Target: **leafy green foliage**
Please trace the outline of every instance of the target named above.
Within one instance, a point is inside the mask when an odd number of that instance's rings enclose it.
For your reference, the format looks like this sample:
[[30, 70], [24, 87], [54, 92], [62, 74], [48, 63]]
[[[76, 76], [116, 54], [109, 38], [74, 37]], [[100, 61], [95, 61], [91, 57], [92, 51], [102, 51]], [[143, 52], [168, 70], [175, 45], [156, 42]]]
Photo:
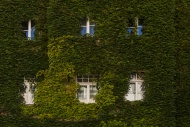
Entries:
[[[151, 125], [160, 126], [189, 126], [190, 111], [189, 90], [189, 67], [190, 63], [189, 46], [189, 30], [190, 13], [188, 0], [171, 0], [173, 1], [161, 0], [142, 1], [132, 0], [128, 1], [124, 0], [117, 1], [109, 0], [98, 0], [94, 1], [86, 0], [67, 0], [63, 1], [59, 0], [39, 1], [34, 0], [16, 1], [6, 1], [4, 0], [0, 2], [0, 52], [1, 56], [0, 61], [0, 119], [3, 126], [52, 126], [122, 126], [137, 126], [142, 125], [147, 126]], [[99, 91], [95, 98], [96, 103], [90, 104], [80, 103], [76, 96], [79, 85], [74, 81], [77, 74], [98, 74], [100, 77], [96, 80]], [[145, 91], [143, 101], [129, 102], [125, 100], [124, 96], [129, 88], [128, 84], [129, 80], [128, 75], [133, 72], [141, 72], [145, 72]], [[35, 98], [35, 104], [29, 107], [22, 104], [22, 95], [24, 88], [22, 84], [24, 76], [29, 77], [33, 77], [37, 74], [39, 82], [36, 87]], [[143, 31], [143, 35], [139, 36], [134, 34], [127, 35], [126, 29], [128, 25], [129, 20], [137, 17], [144, 18]], [[87, 35], [80, 36], [80, 23], [82, 18], [87, 16], [96, 23], [94, 36]], [[30, 19], [35, 20], [35, 40], [28, 40], [24, 38], [21, 23]]]

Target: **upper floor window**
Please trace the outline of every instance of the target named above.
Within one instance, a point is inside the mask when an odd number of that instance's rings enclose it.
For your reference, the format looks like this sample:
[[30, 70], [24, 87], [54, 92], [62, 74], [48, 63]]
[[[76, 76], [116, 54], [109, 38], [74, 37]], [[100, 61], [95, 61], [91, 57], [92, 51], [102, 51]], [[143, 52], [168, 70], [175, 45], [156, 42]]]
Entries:
[[22, 27], [24, 32], [24, 36], [28, 38], [30, 41], [30, 39], [34, 39], [35, 25], [33, 20], [30, 20], [26, 21], [22, 23]]
[[143, 19], [141, 18], [134, 18], [136, 19], [132, 19], [128, 20], [128, 24], [127, 31], [128, 34], [134, 33], [138, 35], [142, 35], [143, 33]]
[[81, 35], [83, 35], [87, 34], [94, 35], [94, 31], [95, 23], [91, 22], [89, 18], [90, 17], [84, 17], [81, 22]]

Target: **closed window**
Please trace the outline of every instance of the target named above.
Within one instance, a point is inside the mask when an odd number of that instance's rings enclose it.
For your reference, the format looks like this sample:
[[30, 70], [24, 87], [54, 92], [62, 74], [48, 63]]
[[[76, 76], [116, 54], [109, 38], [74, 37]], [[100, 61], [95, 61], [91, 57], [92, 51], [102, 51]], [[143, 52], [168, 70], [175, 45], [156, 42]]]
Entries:
[[129, 86], [129, 93], [130, 93], [134, 94], [136, 91], [136, 84], [134, 83], [130, 83]]
[[91, 20], [87, 17], [84, 17], [81, 22], [81, 35], [83, 35], [87, 34], [94, 35], [94, 31], [95, 23], [90, 21]]
[[136, 18], [132, 19], [129, 19], [127, 23], [128, 25], [127, 29], [127, 33], [129, 34], [133, 33], [137, 35], [142, 35], [143, 33], [143, 23], [144, 19], [140, 18]]
[[77, 97], [79, 98], [77, 99], [86, 99], [87, 97], [87, 85], [81, 85], [78, 91]]
[[98, 91], [95, 85], [90, 85], [90, 99], [93, 99], [95, 95], [96, 95]]
[[24, 36], [29, 39], [29, 40], [34, 39], [35, 35], [34, 37], [35, 27], [35, 25], [33, 20], [27, 20], [29, 21], [24, 21], [22, 24], [22, 28], [24, 32]]
[[28, 80], [24, 80], [25, 92], [24, 94], [25, 104], [33, 104], [34, 102], [33, 103], [34, 97], [34, 93], [36, 89], [35, 86], [36, 84], [35, 79], [32, 78]]
[[77, 94], [77, 98], [82, 102], [88, 103], [92, 103], [96, 102], [94, 100], [94, 96], [96, 95], [98, 91], [96, 87], [96, 80], [99, 76], [98, 75], [90, 74], [88, 75], [80, 75], [76, 76], [76, 81], [80, 86]]
[[138, 100], [142, 100], [143, 99], [144, 87], [144, 83], [143, 85], [144, 79], [143, 81], [144, 73], [133, 73], [130, 75], [129, 88], [128, 93], [126, 95], [126, 99], [132, 101]]

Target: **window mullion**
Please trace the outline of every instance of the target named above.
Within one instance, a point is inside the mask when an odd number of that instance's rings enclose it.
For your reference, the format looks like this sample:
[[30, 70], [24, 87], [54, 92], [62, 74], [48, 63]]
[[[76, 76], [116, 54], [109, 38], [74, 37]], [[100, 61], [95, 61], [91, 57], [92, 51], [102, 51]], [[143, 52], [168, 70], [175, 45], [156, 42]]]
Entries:
[[135, 82], [135, 100], [138, 100], [138, 88], [137, 85], [138, 87], [138, 82]]
[[135, 23], [136, 35], [138, 35], [138, 17], [135, 18]]
[[28, 38], [31, 39], [31, 20], [29, 20], [28, 23]]
[[89, 17], [87, 17], [87, 19], [86, 26], [87, 26], [86, 30], [87, 32], [85, 33], [90, 34], [90, 24]]

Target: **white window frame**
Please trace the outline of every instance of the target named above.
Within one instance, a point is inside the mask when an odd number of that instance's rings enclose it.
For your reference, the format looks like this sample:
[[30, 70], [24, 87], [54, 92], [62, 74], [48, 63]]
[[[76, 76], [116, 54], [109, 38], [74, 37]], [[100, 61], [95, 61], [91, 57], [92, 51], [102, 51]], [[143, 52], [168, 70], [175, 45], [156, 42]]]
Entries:
[[[87, 99], [87, 87], [88, 85], [87, 84], [83, 84], [82, 86], [81, 84], [79, 90], [77, 94], [78, 99], [80, 100]], [[80, 96], [79, 98], [79, 91], [80, 91], [82, 87], [83, 89], [83, 97]]]
[[[93, 75], [84, 75], [80, 75], [81, 77], [76, 76], [76, 83], [77, 83], [81, 86], [86, 86], [86, 98], [78, 98], [78, 94], [77, 92], [77, 97], [79, 100], [80, 102], [89, 103], [94, 103], [95, 102], [94, 98], [89, 97], [91, 96], [90, 89], [91, 86], [96, 86], [96, 81], [95, 83], [96, 78], [95, 75], [91, 74]], [[90, 76], [91, 76], [93, 77], [91, 78]], [[94, 95], [95, 96], [97, 93]], [[98, 93], [98, 90], [97, 91]]]
[[81, 29], [82, 28], [86, 27], [86, 33], [82, 34], [82, 33], [81, 31], [81, 35], [89, 34], [90, 35], [94, 35], [94, 32], [93, 34], [91, 33], [90, 32], [90, 27], [95, 27], [95, 24], [90, 24], [91, 22], [90, 23], [90, 18], [89, 17], [85, 17], [86, 19], [86, 24], [85, 25], [81, 25]]
[[[130, 101], [142, 100], [143, 98], [144, 91], [142, 90], [143, 88], [143, 81], [144, 83], [143, 77], [142, 77], [138, 74], [136, 73], [134, 73], [130, 75], [130, 79], [131, 78], [129, 82], [129, 90], [127, 94], [126, 95], [126, 99]], [[134, 90], [132, 90], [131, 85], [132, 84], [134, 84]]]
[[32, 38], [32, 31], [36, 31], [34, 30], [36, 29], [32, 28], [32, 20], [29, 19], [27, 23], [29, 24], [27, 24], [28, 28], [28, 29], [23, 30], [25, 33], [25, 35], [27, 31], [28, 33], [27, 37], [28, 39], [29, 40], [33, 39], [35, 37]]
[[[91, 85], [89, 86], [90, 92], [90, 99], [94, 99], [95, 95], [98, 93], [97, 86], [95, 85]], [[94, 91], [92, 94], [91, 91]], [[92, 88], [92, 89], [91, 90], [91, 88]], [[95, 88], [95, 89], [94, 90], [94, 88]]]
[[24, 87], [26, 88], [25, 91], [24, 96], [25, 104], [29, 105], [34, 104], [34, 93], [36, 89], [33, 91], [32, 91], [35, 86], [36, 83], [34, 78], [26, 79], [24, 77]]
[[[144, 74], [142, 72], [141, 74], [143, 75], [139, 75], [138, 73], [134, 73], [130, 75], [129, 88], [130, 86], [130, 84], [134, 84], [134, 89], [133, 91], [130, 87], [128, 92], [125, 96], [126, 100], [132, 101], [141, 100], [143, 99], [144, 90], [143, 87], [143, 82], [144, 82], [143, 78]], [[76, 83], [77, 83], [81, 86], [86, 86], [86, 98], [78, 98], [78, 93], [76, 96], [79, 100], [80, 102], [89, 103], [95, 103], [95, 100], [92, 98], [90, 98], [90, 87], [92, 86], [96, 86], [95, 78], [94, 77], [93, 79], [88, 76], [90, 75], [81, 75], [81, 77], [77, 77], [76, 75]], [[86, 78], [83, 77], [86, 76]], [[94, 81], [92, 80], [94, 79]], [[97, 91], [98, 93], [98, 90]]]
[[142, 35], [143, 33], [142, 31], [142, 34], [139, 34], [139, 28], [143, 29], [143, 24], [142, 26], [138, 24], [140, 23], [139, 22], [140, 18], [136, 17], [135, 19], [134, 26], [127, 27], [127, 33], [130, 34], [132, 33], [128, 32], [128, 29], [132, 29], [132, 32], [134, 28], [136, 30], [135, 33], [137, 35]]

